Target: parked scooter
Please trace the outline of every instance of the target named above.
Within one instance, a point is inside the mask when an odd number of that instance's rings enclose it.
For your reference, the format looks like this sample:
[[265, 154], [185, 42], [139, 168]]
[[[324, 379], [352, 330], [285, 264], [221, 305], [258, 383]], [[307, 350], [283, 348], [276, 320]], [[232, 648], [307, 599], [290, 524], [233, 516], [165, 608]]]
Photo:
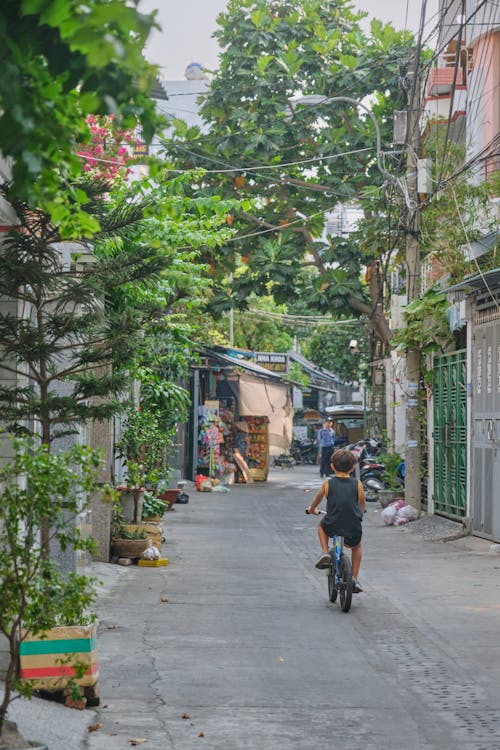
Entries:
[[292, 448], [291, 450], [292, 456], [297, 464], [315, 465], [317, 463], [318, 455], [318, 446], [316, 442], [311, 440], [303, 440], [305, 441], [294, 440], [292, 443]]
[[296, 461], [292, 455], [286, 454], [280, 454], [275, 456], [273, 460], [273, 466], [278, 467], [282, 469], [287, 469], [292, 468], [296, 465]]

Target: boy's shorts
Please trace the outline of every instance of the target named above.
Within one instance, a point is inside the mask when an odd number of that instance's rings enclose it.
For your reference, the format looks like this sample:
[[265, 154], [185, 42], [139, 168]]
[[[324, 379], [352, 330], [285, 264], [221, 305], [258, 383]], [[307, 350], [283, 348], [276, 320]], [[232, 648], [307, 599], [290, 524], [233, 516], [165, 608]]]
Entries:
[[360, 544], [362, 537], [362, 532], [355, 533], [351, 535], [345, 535], [339, 534], [336, 530], [332, 528], [330, 524], [326, 522], [326, 518], [323, 518], [320, 522], [326, 534], [331, 538], [336, 535], [344, 536], [344, 543], [346, 546], [351, 548], [356, 547]]

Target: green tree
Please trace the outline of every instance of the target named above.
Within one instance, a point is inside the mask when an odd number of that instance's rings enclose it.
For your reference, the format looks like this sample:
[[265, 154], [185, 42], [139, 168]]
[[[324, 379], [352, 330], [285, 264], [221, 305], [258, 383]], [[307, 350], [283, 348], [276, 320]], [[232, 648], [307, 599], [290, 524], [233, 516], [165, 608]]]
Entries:
[[[248, 298], [248, 308], [244, 310], [235, 310], [233, 317], [234, 347], [251, 351], [266, 351], [285, 352], [293, 347], [293, 330], [280, 321], [280, 315], [287, 314], [287, 306], [283, 304], [277, 305], [271, 296], [259, 297], [253, 294]], [[214, 343], [229, 345], [229, 316], [219, 316], [215, 321], [212, 335]]]
[[304, 0], [229, 0], [227, 11], [219, 16], [216, 36], [221, 47], [220, 66], [202, 103], [201, 112], [209, 132], [204, 133], [177, 121], [176, 137], [164, 145], [169, 159], [181, 166], [203, 165], [210, 169], [202, 182], [207, 192], [251, 200], [253, 208], [239, 210], [229, 219], [238, 232], [232, 243], [211, 257], [219, 274], [235, 274], [230, 289], [222, 283], [212, 301], [217, 310], [246, 305], [250, 294], [273, 295], [279, 304], [300, 296], [316, 311], [344, 311], [349, 308], [370, 318], [384, 341], [391, 337], [380, 305], [382, 281], [374, 272], [371, 287], [366, 287], [359, 276], [362, 265], [375, 265], [386, 244], [365, 251], [354, 243], [337, 238], [321, 241], [326, 213], [340, 203], [359, 198], [368, 187], [380, 185], [383, 176], [376, 170], [374, 124], [354, 107], [344, 103], [290, 107], [289, 100], [298, 94], [345, 95], [360, 100], [370, 97], [371, 107], [381, 125], [383, 143], [392, 140], [392, 110], [400, 104], [397, 86], [399, 64], [407, 58], [408, 37], [373, 20], [369, 36], [359, 26], [363, 14], [355, 13], [348, 1]]
[[[160, 185], [152, 186], [146, 181], [104, 200], [101, 186], [97, 185], [96, 200], [85, 208], [97, 213], [101, 229], [91, 240], [82, 236], [78, 244], [61, 244], [59, 229], [42, 210], [35, 211], [6, 193], [19, 218], [20, 227], [6, 234], [0, 249], [0, 296], [12, 303], [0, 316], [0, 348], [3, 354], [0, 371], [5, 380], [0, 392], [3, 416], [18, 431], [36, 423], [43, 443], [49, 447], [56, 438], [75, 430], [76, 426], [89, 420], [106, 419], [122, 410], [123, 392], [127, 390], [131, 372], [144, 345], [145, 331], [168, 315], [169, 308], [175, 301], [191, 296], [198, 280], [202, 284], [203, 264], [198, 268], [196, 246], [205, 242], [212, 245], [227, 238], [230, 231], [223, 219], [228, 207], [211, 199], [198, 200], [182, 196], [182, 188], [191, 183], [191, 176], [169, 180], [164, 175]], [[43, 547], [48, 555], [50, 530], [47, 524], [42, 527]], [[225, 227], [218, 240], [220, 224]]]
[[16, 195], [33, 207], [45, 209], [66, 236], [79, 236], [81, 222], [88, 226], [88, 214], [79, 208], [87, 198], [71, 184], [80, 172], [80, 160], [77, 154], [81, 143], [90, 142], [90, 134], [85, 121], [88, 114], [115, 115], [124, 128], [134, 128], [140, 122], [145, 139], [151, 139], [158, 120], [149, 93], [155, 78], [155, 68], [145, 61], [142, 51], [150, 30], [155, 25], [154, 14], [144, 14], [138, 10], [138, 0], [92, 0], [82, 3], [77, 0], [3, 0], [0, 10], [0, 66], [3, 72], [0, 82], [0, 152], [13, 160], [13, 181]]
[[85, 447], [74, 446], [69, 452], [52, 455], [32, 437], [12, 440], [13, 458], [0, 469], [0, 601], [0, 632], [7, 638], [9, 646], [9, 658], [0, 709], [0, 741], [8, 707], [16, 690], [28, 698], [32, 695], [31, 683], [17, 679], [19, 644], [28, 634], [36, 635], [57, 625], [83, 625], [95, 619], [87, 610], [95, 598], [94, 581], [84, 576], [73, 574], [62, 576], [52, 561], [47, 558], [39, 543], [39, 529], [50, 519], [50, 537], [58, 540], [62, 548], [89, 549], [92, 542], [81, 537], [76, 528], [68, 524], [68, 515], [77, 515], [85, 506], [86, 498], [97, 488], [96, 473], [100, 460], [98, 454]]
[[[369, 380], [371, 376], [369, 365], [371, 352], [370, 339], [365, 325], [359, 324], [355, 326], [346, 324], [333, 327], [324, 327], [316, 329], [307, 340], [304, 347], [304, 354], [312, 360], [315, 364], [336, 374], [341, 381], [346, 382], [358, 381], [362, 379]], [[353, 339], [358, 343], [356, 349], [350, 346]]]

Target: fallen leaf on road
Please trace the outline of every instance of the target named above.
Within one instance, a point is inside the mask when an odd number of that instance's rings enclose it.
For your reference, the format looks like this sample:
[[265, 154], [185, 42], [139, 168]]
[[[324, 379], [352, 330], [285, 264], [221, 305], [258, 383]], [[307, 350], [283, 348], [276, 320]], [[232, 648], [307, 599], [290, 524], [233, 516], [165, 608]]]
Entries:
[[279, 657], [279, 662], [285, 662], [285, 659], [283, 657]]
[[160, 602], [163, 602], [164, 603], [169, 601], [168, 598], [164, 597], [160, 597]]
[[189, 719], [191, 718], [189, 714], [187, 713], [183, 713], [181, 718], [185, 720]]
[[203, 731], [199, 733], [198, 737], [205, 737], [205, 733]]
[[117, 629], [117, 625], [108, 625], [107, 628], [108, 629], [110, 630]]
[[87, 727], [89, 733], [90, 732], [94, 732], [99, 730], [103, 725], [100, 723], [96, 723]]
[[145, 738], [129, 738], [129, 741], [132, 746], [137, 746], [147, 742], [147, 739]]

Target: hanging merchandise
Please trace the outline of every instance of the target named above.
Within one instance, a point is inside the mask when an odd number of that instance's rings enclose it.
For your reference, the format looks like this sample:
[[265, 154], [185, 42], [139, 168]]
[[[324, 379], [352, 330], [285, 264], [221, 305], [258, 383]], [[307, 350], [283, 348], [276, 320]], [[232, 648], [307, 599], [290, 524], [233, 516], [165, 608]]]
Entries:
[[269, 420], [267, 416], [245, 416], [244, 419], [248, 429], [246, 459], [252, 478], [257, 481], [266, 481], [268, 476], [269, 468]]
[[198, 461], [197, 466], [198, 472], [205, 474], [211, 478], [230, 484], [234, 476], [235, 467], [232, 461], [234, 410], [230, 400], [220, 401], [205, 401], [204, 405], [199, 407]]

